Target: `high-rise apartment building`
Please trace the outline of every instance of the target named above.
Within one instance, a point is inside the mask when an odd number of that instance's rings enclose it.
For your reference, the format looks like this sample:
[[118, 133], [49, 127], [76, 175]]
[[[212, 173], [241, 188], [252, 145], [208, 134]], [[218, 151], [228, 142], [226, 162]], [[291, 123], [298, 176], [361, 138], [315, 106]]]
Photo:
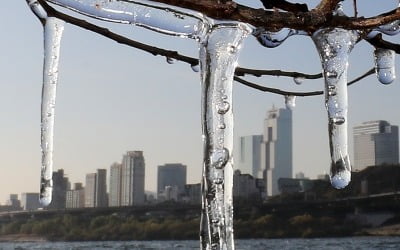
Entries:
[[239, 138], [239, 150], [235, 168], [239, 170], [243, 174], [249, 174], [256, 178], [263, 178], [263, 170], [261, 166], [261, 146], [263, 142], [263, 135], [251, 135], [249, 136], [244, 136]]
[[98, 207], [107, 207], [108, 205], [107, 185], [107, 181], [106, 183], [107, 177], [107, 170], [105, 169], [97, 169], [96, 180], [96, 187], [95, 206]]
[[109, 192], [109, 206], [116, 207], [121, 206], [121, 196], [122, 176], [122, 164], [118, 163], [113, 163], [110, 168]]
[[122, 170], [121, 201], [121, 206], [129, 206], [140, 205], [144, 203], [145, 199], [144, 187], [145, 185], [145, 163], [143, 153], [142, 151], [129, 151], [123, 156], [122, 165]]
[[70, 184], [68, 178], [64, 176], [64, 169], [60, 169], [56, 171], [52, 174], [53, 185], [52, 200], [48, 207], [50, 209], [64, 209], [66, 206], [66, 196], [67, 190], [71, 189], [70, 188]]
[[85, 193], [85, 207], [94, 207], [97, 205], [95, 204], [96, 198], [96, 173], [88, 173], [90, 174], [86, 174]]
[[158, 165], [157, 186], [157, 192], [159, 197], [163, 192], [164, 192], [166, 187], [177, 187], [178, 194], [180, 194], [184, 192], [186, 183], [187, 173], [187, 166], [179, 163], [176, 163], [172, 164], [167, 164], [159, 166]]
[[106, 169], [99, 169], [98, 168], [97, 173], [91, 173], [86, 175], [85, 199], [85, 207], [107, 207], [108, 205], [107, 187], [106, 182]]
[[387, 121], [379, 120], [377, 121], [371, 121], [365, 122], [360, 125], [353, 128], [354, 144], [354, 170], [361, 170], [368, 166], [375, 166], [383, 164], [399, 164], [399, 139], [398, 126], [392, 126]]
[[267, 196], [271, 196], [279, 194], [278, 183], [278, 178], [292, 178], [293, 167], [292, 162], [292, 111], [289, 109], [278, 109], [274, 107], [267, 112], [267, 116], [264, 122], [264, 132], [261, 155], [261, 163], [264, 170], [266, 185], [266, 192]]
[[66, 194], [66, 208], [81, 208], [85, 207], [85, 191], [83, 187], [82, 183], [74, 183], [74, 189], [72, 190], [68, 190]]

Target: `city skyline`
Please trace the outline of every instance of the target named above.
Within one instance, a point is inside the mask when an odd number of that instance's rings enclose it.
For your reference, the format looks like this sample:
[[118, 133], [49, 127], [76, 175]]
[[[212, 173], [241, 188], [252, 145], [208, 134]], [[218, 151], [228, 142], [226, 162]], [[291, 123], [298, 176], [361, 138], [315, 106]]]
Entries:
[[[188, 183], [197, 183], [201, 180], [202, 162], [202, 146], [200, 116], [200, 97], [199, 74], [183, 63], [168, 64], [163, 57], [154, 57], [143, 52], [114, 43], [107, 39], [67, 24], [61, 50], [59, 83], [56, 113], [54, 147], [54, 169], [64, 169], [72, 181], [84, 182], [85, 173], [92, 172], [99, 168], [107, 168], [126, 150], [143, 150], [146, 156], [146, 177], [150, 178], [146, 183], [146, 190], [156, 190], [156, 166], [170, 162], [181, 162], [188, 166]], [[42, 26], [28, 8], [25, 1], [6, 1], [3, 6], [5, 10], [0, 19], [5, 36], [0, 40], [0, 71], [2, 75], [0, 86], [0, 110], [2, 124], [0, 149], [3, 164], [2, 168], [0, 200], [5, 202], [9, 193], [38, 192], [41, 161], [40, 144], [40, 104], [43, 50]], [[328, 173], [330, 164], [326, 113], [323, 96], [304, 98], [298, 98], [293, 113], [293, 152], [294, 172], [301, 171], [312, 178], [321, 173]], [[239, 60], [239, 66], [252, 68], [292, 70], [309, 73], [321, 73], [320, 60], [310, 37], [290, 37], [283, 45], [275, 49], [262, 49], [254, 37], [249, 37], [245, 42]], [[375, 76], [371, 76], [349, 87], [349, 130], [355, 125], [367, 120], [386, 120], [393, 124], [400, 124], [400, 115], [395, 111], [400, 105], [400, 101], [396, 94], [400, 92], [399, 79], [387, 86], [379, 83]], [[284, 106], [284, 97], [257, 91], [235, 83], [233, 108], [235, 113], [235, 145], [239, 136], [261, 134], [264, 112], [274, 104], [278, 106]], [[118, 26], [116, 30], [130, 34], [139, 41], [175, 50], [194, 57], [198, 57], [198, 46], [196, 41], [165, 36], [130, 26]], [[373, 48], [364, 41], [355, 47], [350, 57], [349, 81], [362, 74], [373, 66]], [[253, 81], [268, 86], [296, 91], [319, 90], [323, 89], [323, 80], [305, 81], [297, 86], [291, 78], [279, 77], [260, 78], [252, 77]], [[378, 8], [389, 9], [395, 4], [385, 0]], [[366, 3], [359, 11], [378, 11]], [[400, 58], [396, 56], [396, 69], [399, 73]], [[352, 137], [350, 141], [349, 150], [352, 158]]]

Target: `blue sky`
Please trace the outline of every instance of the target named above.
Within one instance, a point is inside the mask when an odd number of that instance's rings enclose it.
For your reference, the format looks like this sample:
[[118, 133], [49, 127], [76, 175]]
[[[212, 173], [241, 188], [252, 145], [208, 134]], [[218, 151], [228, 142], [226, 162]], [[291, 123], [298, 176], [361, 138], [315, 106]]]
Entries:
[[[108, 168], [114, 161], [121, 161], [122, 155], [128, 150], [143, 150], [146, 162], [146, 190], [156, 190], [156, 167], [161, 164], [179, 162], [188, 165], [188, 183], [200, 182], [202, 151], [200, 116], [200, 92], [199, 75], [191, 70], [190, 66], [182, 63], [168, 64], [164, 57], [155, 57], [144, 52], [121, 45], [100, 36], [67, 24], [62, 42], [56, 117], [54, 156], [54, 169], [63, 168], [72, 182], [84, 182], [85, 174], [93, 172], [98, 168]], [[0, 17], [0, 28], [2, 35], [0, 41], [0, 120], [1, 124], [0, 137], [1, 175], [0, 203], [4, 203], [9, 193], [35, 192], [39, 191], [40, 157], [40, 106], [42, 63], [42, 27], [23, 0], [13, 1], [9, 0], [2, 4], [2, 13]], [[298, 98], [293, 115], [294, 127], [294, 172], [303, 171], [309, 178], [329, 171], [329, 150], [327, 132], [327, 121], [323, 96], [305, 98]], [[321, 70], [319, 58], [310, 37], [291, 37], [280, 47], [273, 49], [261, 48], [253, 37], [249, 37], [245, 42], [239, 61], [240, 66], [257, 68], [291, 70], [317, 74]], [[352, 153], [352, 127], [368, 120], [384, 119], [395, 125], [400, 125], [400, 115], [398, 111], [400, 87], [398, 77], [392, 85], [385, 86], [379, 83], [374, 75], [349, 88], [349, 125], [350, 153]], [[235, 82], [234, 95], [235, 137], [262, 133], [263, 120], [267, 111], [274, 105], [284, 107], [284, 97], [252, 90]], [[175, 50], [196, 57], [199, 49], [195, 41], [165, 36], [135, 27], [112, 25], [114, 29], [140, 41]], [[373, 48], [365, 42], [359, 42], [350, 57], [349, 80], [373, 67]], [[250, 79], [271, 86], [300, 91], [323, 89], [323, 80], [306, 81], [298, 87], [291, 78], [271, 77]], [[365, 1], [365, 9], [360, 8], [360, 13], [372, 14], [374, 0]], [[384, 0], [377, 11], [392, 8], [398, 2]], [[396, 69], [399, 73], [400, 59], [396, 56]], [[390, 39], [399, 42], [398, 36]]]

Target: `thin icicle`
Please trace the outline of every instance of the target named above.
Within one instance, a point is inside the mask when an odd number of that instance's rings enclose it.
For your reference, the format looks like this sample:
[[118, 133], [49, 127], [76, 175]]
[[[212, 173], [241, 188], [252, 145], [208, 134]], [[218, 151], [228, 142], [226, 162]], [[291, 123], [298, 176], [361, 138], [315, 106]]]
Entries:
[[201, 237], [201, 249], [234, 249], [233, 234], [233, 204], [232, 200], [233, 178], [233, 164], [232, 160], [233, 138], [232, 88], [234, 72], [237, 62], [238, 54], [243, 40], [250, 33], [250, 29], [244, 24], [237, 23], [233, 24], [220, 24], [213, 27], [207, 37], [200, 44], [200, 62], [202, 86], [202, 121], [204, 150], [202, 187], [203, 191], [202, 202]]
[[60, 0], [48, 0], [48, 1], [88, 16], [106, 21], [136, 25], [162, 33], [176, 36], [199, 39], [206, 33], [209, 27], [207, 18], [201, 13], [175, 7], [172, 10], [171, 6], [144, 0], [129, 1], [111, 0]]
[[44, 55], [43, 78], [41, 113], [41, 139], [42, 159], [41, 176], [40, 201], [43, 206], [46, 206], [50, 204], [52, 195], [53, 151], [54, 116], [55, 109], [56, 95], [56, 90], [58, 78], [58, 68], [59, 60], [60, 44], [65, 22], [59, 19], [52, 17], [46, 19], [44, 27]]
[[347, 93], [347, 72], [349, 55], [352, 49], [359, 38], [358, 32], [346, 30], [339, 28], [322, 29], [315, 32], [312, 37], [321, 58], [325, 81], [325, 103], [328, 114], [329, 132], [331, 159], [332, 160], [330, 174], [332, 186], [339, 189], [346, 187], [350, 181], [351, 177], [351, 167], [348, 153], [347, 132], [347, 112], [348, 108]]
[[376, 74], [377, 76], [379, 81], [383, 84], [388, 84], [392, 83], [395, 79], [396, 78], [395, 67], [395, 51], [388, 49], [376, 48], [374, 52], [375, 66]]

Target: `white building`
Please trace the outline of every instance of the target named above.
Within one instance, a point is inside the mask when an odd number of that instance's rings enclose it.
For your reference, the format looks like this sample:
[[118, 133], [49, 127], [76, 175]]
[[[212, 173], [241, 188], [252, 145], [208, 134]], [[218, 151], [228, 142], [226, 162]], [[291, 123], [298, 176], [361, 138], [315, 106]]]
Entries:
[[249, 174], [256, 178], [263, 178], [263, 169], [261, 166], [261, 146], [263, 142], [263, 135], [251, 135], [249, 136], [244, 136], [239, 138], [239, 150], [237, 160], [235, 161], [236, 165], [236, 169], [240, 170], [241, 174]]
[[83, 187], [82, 183], [75, 183], [74, 186], [74, 190], [68, 190], [66, 193], [66, 208], [83, 208], [85, 205], [85, 191]]
[[140, 205], [144, 204], [145, 198], [144, 185], [145, 187], [145, 163], [142, 151], [129, 151], [123, 156], [122, 166], [122, 170], [121, 201], [121, 206], [127, 206]]
[[371, 121], [365, 122], [360, 125], [353, 128], [354, 144], [354, 170], [361, 170], [369, 166], [375, 166], [383, 164], [399, 164], [399, 141], [398, 126], [392, 126], [387, 121], [379, 120], [377, 121]]
[[265, 168], [266, 190], [267, 196], [271, 196], [279, 194], [278, 183], [278, 178], [292, 178], [293, 167], [292, 162], [292, 111], [289, 109], [278, 109], [274, 107], [267, 112], [267, 116], [264, 123], [264, 134], [262, 146], [261, 160], [262, 168]]
[[122, 176], [122, 164], [117, 163], [113, 163], [110, 168], [110, 175], [109, 186], [110, 190], [109, 195], [109, 206], [116, 207], [121, 206], [121, 196]]
[[96, 173], [88, 173], [90, 174], [86, 174], [85, 191], [85, 207], [95, 207], [96, 205]]
[[23, 210], [37, 210], [37, 209], [42, 207], [40, 203], [39, 202], [39, 193], [22, 193], [21, 196], [21, 206]]

